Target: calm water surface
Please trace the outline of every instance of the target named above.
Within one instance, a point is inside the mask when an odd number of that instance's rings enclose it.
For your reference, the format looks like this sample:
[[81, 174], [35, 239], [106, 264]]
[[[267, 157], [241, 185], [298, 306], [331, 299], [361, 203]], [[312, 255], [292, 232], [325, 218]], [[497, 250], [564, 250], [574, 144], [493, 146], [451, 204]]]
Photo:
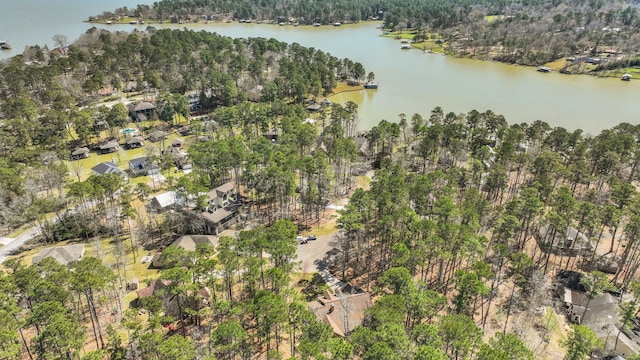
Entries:
[[[600, 79], [588, 76], [569, 76], [556, 73], [542, 74], [531, 68], [472, 60], [458, 59], [413, 50], [401, 50], [399, 41], [380, 37], [375, 23], [367, 23], [351, 26], [299, 27], [250, 24], [213, 24], [190, 25], [189, 29], [209, 31], [232, 37], [272, 37], [285, 42], [295, 42], [320, 49], [338, 57], [346, 57], [362, 63], [368, 71], [374, 71], [380, 89], [345, 93], [332, 97], [334, 101], [344, 102], [350, 100], [359, 104], [360, 128], [369, 128], [383, 119], [397, 122], [398, 114], [404, 113], [409, 117], [416, 112], [426, 116], [433, 107], [440, 106], [447, 112], [467, 112], [473, 109], [480, 111], [491, 110], [504, 115], [510, 123], [544, 120], [554, 126], [562, 126], [570, 130], [580, 128], [589, 133], [596, 133], [621, 122], [640, 123], [640, 79], [626, 82], [615, 79]], [[0, 58], [19, 54], [26, 44], [52, 45], [51, 37], [55, 34], [66, 34], [71, 41], [94, 25], [80, 22], [89, 16], [120, 6], [133, 7], [139, 1], [121, 0], [112, 1], [100, 0], [23, 0], [4, 5], [4, 16], [0, 28], [0, 37], [12, 43], [14, 50], [0, 53]], [[106, 29], [132, 31], [133, 25], [101, 25]]]

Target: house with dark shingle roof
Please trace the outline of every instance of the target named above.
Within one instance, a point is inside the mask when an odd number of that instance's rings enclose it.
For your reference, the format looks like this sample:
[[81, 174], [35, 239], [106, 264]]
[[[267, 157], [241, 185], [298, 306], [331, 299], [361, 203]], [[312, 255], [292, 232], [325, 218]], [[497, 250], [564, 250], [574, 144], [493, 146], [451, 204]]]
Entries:
[[100, 176], [100, 175], [111, 174], [117, 174], [125, 180], [127, 179], [127, 175], [118, 167], [118, 165], [113, 162], [104, 162], [94, 166], [91, 170], [92, 174]]
[[36, 264], [40, 262], [43, 258], [51, 257], [56, 260], [59, 264], [64, 265], [81, 260], [85, 253], [85, 248], [84, 244], [75, 244], [73, 245], [69, 245], [49, 248], [45, 248], [32, 259], [32, 264]]

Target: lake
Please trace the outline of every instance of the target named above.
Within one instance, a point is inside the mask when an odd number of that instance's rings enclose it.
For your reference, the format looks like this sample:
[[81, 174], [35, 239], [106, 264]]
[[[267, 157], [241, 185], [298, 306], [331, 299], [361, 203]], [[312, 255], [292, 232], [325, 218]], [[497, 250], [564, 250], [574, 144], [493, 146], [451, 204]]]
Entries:
[[[397, 121], [400, 113], [405, 113], [409, 119], [416, 112], [426, 117], [434, 106], [441, 106], [445, 112], [467, 112], [474, 109], [482, 112], [489, 109], [499, 114], [503, 114], [509, 123], [531, 122], [542, 119], [553, 126], [562, 126], [570, 130], [580, 128], [589, 133], [596, 133], [621, 122], [638, 123], [640, 119], [640, 109], [637, 98], [640, 93], [640, 81], [623, 82], [618, 79], [603, 79], [589, 76], [563, 75], [556, 73], [540, 73], [531, 68], [484, 61], [451, 58], [436, 54], [424, 53], [416, 49], [401, 50], [399, 41], [379, 36], [378, 23], [364, 23], [346, 26], [304, 27], [230, 23], [212, 23], [187, 26], [195, 31], [206, 30], [233, 37], [272, 37], [285, 42], [293, 42], [323, 50], [337, 57], [346, 57], [362, 63], [368, 71], [374, 71], [380, 89], [344, 93], [331, 97], [332, 101], [345, 102], [351, 100], [359, 105], [360, 127], [366, 129], [376, 124], [382, 119]], [[26, 44], [53, 45], [51, 39], [54, 34], [65, 34], [71, 41], [94, 25], [81, 22], [90, 16], [121, 6], [133, 7], [138, 2], [123, 0], [110, 1], [96, 0], [25, 0], [5, 5], [3, 21], [0, 25], [0, 37], [10, 42], [14, 48], [11, 52], [0, 52], [0, 58], [19, 54]], [[99, 25], [105, 29], [130, 31], [136, 26], [127, 25]], [[185, 24], [168, 27], [184, 28]]]

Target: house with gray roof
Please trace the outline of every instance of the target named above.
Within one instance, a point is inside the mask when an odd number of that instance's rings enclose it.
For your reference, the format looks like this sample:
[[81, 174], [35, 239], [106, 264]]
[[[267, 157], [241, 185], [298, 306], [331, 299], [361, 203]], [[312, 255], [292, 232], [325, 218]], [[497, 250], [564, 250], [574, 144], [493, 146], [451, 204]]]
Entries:
[[235, 222], [235, 218], [237, 214], [237, 206], [238, 195], [232, 182], [228, 182], [212, 190], [207, 193], [207, 209], [199, 215], [203, 221], [204, 219], [205, 229], [206, 234], [217, 234], [222, 230]]
[[99, 145], [98, 150], [99, 154], [104, 154], [116, 152], [118, 151], [120, 147], [117, 141], [109, 141]]
[[569, 226], [561, 230], [556, 230], [552, 228], [547, 223], [541, 225], [534, 235], [540, 249], [544, 252], [549, 252], [557, 255], [566, 256], [588, 255], [592, 253], [595, 244], [586, 237], [586, 235], [576, 229], [576, 228]]
[[[171, 246], [175, 246], [191, 252], [196, 251], [198, 246], [208, 246], [214, 251], [218, 244], [218, 237], [214, 235], [185, 235], [177, 238], [169, 245]], [[164, 257], [161, 252], [152, 258], [151, 265], [152, 268], [162, 268], [166, 266]]]
[[113, 162], [104, 162], [94, 166], [91, 170], [92, 174], [100, 176], [101, 175], [112, 174], [116, 174], [120, 176], [125, 180], [127, 179], [127, 175], [120, 169], [118, 165]]
[[78, 160], [88, 158], [90, 155], [90, 150], [86, 147], [80, 147], [71, 152], [71, 159], [74, 160]]
[[129, 138], [125, 141], [127, 149], [132, 149], [139, 148], [144, 146], [144, 140], [142, 137], [138, 136], [134, 136], [130, 138]]
[[619, 308], [620, 300], [614, 294], [606, 292], [590, 300], [580, 280], [584, 275], [575, 271], [561, 270], [556, 277], [556, 295], [564, 302], [567, 318], [571, 322], [585, 326], [594, 331], [596, 335], [605, 345], [605, 350], [611, 351], [616, 355], [628, 355], [637, 354], [640, 350], [640, 338], [637, 333], [640, 329], [621, 329], [622, 325], [619, 319]]
[[133, 177], [144, 176], [148, 176], [160, 173], [160, 167], [156, 164], [150, 162], [147, 157], [140, 157], [131, 160], [128, 162], [129, 170]]
[[51, 257], [59, 263], [59, 264], [64, 265], [78, 261], [82, 259], [85, 253], [85, 248], [84, 244], [75, 244], [73, 245], [69, 245], [56, 247], [46, 248], [41, 251], [32, 260], [32, 264], [36, 264], [40, 262], [43, 258]]
[[156, 106], [149, 102], [140, 102], [136, 103], [131, 103], [127, 105], [131, 118], [133, 122], [152, 119], [156, 117]]

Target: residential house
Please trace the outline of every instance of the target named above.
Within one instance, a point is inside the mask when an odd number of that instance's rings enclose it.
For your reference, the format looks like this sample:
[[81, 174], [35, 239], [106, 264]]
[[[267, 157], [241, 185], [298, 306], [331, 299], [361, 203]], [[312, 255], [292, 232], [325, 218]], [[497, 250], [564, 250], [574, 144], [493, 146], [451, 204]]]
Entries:
[[187, 136], [191, 134], [191, 128], [187, 125], [185, 125], [176, 130], [182, 136]]
[[128, 162], [129, 166], [129, 170], [133, 177], [144, 176], [148, 176], [160, 173], [160, 168], [157, 164], [153, 164], [149, 161], [147, 157], [140, 157], [131, 160]]
[[228, 207], [235, 202], [236, 195], [235, 188], [232, 182], [228, 182], [212, 190], [208, 194], [208, 206], [213, 209], [220, 208], [224, 208]]
[[117, 152], [120, 148], [118, 142], [112, 140], [101, 144], [99, 145], [98, 150], [99, 153], [102, 154]]
[[354, 138], [359, 157], [364, 158], [365, 161], [369, 160], [371, 153], [368, 140], [366, 137], [362, 136], [358, 136]]
[[605, 345], [605, 351], [611, 351], [616, 355], [628, 355], [637, 354], [640, 350], [639, 342], [640, 338], [637, 334], [640, 329], [624, 329], [620, 331], [622, 325], [619, 319], [619, 299], [611, 293], [606, 292], [589, 300], [584, 287], [579, 280], [584, 276], [577, 272], [566, 270], [560, 270], [556, 277], [556, 295], [564, 302], [567, 318], [571, 322], [583, 325], [594, 331], [596, 335]]
[[151, 199], [150, 206], [154, 210], [159, 212], [164, 211], [173, 207], [180, 206], [184, 206], [186, 203], [185, 198], [176, 191], [169, 191], [164, 193], [157, 195]]
[[318, 111], [322, 108], [322, 105], [318, 103], [313, 103], [307, 106], [306, 105], [306, 109], [313, 112]]
[[[170, 246], [175, 246], [191, 252], [195, 251], [198, 245], [203, 245], [211, 247], [214, 251], [218, 244], [218, 237], [214, 235], [185, 235], [179, 237], [170, 244]], [[166, 266], [165, 259], [161, 252], [152, 258], [151, 265], [152, 268], [162, 268]]]
[[551, 228], [548, 223], [547, 223], [540, 226], [538, 230], [534, 234], [539, 247], [544, 252], [549, 252], [557, 255], [568, 256], [588, 255], [593, 251], [594, 245], [586, 236], [575, 228], [568, 226], [564, 231]]
[[148, 135], [148, 140], [152, 142], [158, 142], [163, 140], [167, 138], [167, 137], [164, 131], [158, 130], [157, 130]]
[[46, 248], [39, 252], [32, 260], [32, 264], [36, 264], [40, 262], [43, 258], [51, 257], [56, 260], [59, 264], [64, 265], [78, 261], [82, 259], [85, 253], [85, 248], [84, 244], [73, 244], [75, 245], [70, 245]]
[[237, 205], [238, 195], [235, 191], [233, 183], [228, 182], [212, 190], [207, 193], [207, 209], [199, 215], [203, 221], [204, 219], [205, 231], [208, 234], [218, 234], [219, 232], [235, 222], [235, 217], [237, 214]]
[[95, 175], [116, 174], [120, 175], [124, 180], [127, 180], [127, 175], [118, 167], [119, 166], [112, 161], [110, 162], [104, 162], [92, 167], [91, 172]]
[[142, 137], [138, 136], [134, 136], [132, 137], [127, 139], [126, 141], [126, 145], [127, 149], [134, 149], [139, 148], [144, 146], [144, 140]]
[[182, 149], [184, 146], [184, 140], [183, 140], [179, 138], [176, 138], [171, 141], [171, 146], [175, 148]]
[[127, 105], [132, 121], [137, 122], [135, 121], [140, 121], [152, 119], [156, 117], [156, 106], [151, 103], [147, 102], [141, 102], [137, 103], [131, 103]]
[[90, 150], [86, 147], [80, 147], [71, 152], [71, 159], [74, 160], [78, 160], [82, 159], [89, 158], [90, 154]]
[[357, 327], [361, 325], [365, 317], [365, 313], [372, 305], [371, 297], [369, 293], [353, 287], [348, 284], [337, 291], [336, 296], [327, 291], [315, 301], [309, 303], [308, 308], [316, 317], [320, 321], [332, 326], [334, 336], [344, 337], [349, 334]]
[[164, 155], [166, 151], [171, 157], [174, 161], [174, 162], [179, 169], [182, 169], [184, 165], [188, 163], [189, 158], [188, 157], [188, 153], [180, 148], [179, 147], [169, 146], [167, 149], [163, 151], [163, 155]]
[[276, 142], [279, 140], [280, 132], [278, 129], [270, 129], [270, 130], [264, 133], [263, 132], [263, 137], [272, 142]]
[[190, 309], [196, 311], [204, 306], [206, 306], [211, 296], [210, 292], [206, 287], [202, 287], [198, 292], [198, 296], [192, 296], [194, 292], [187, 291], [186, 297], [182, 301], [179, 308], [177, 295], [172, 294], [164, 289], [172, 283], [168, 280], [163, 279], [159, 280], [154, 280], [146, 287], [136, 291], [138, 298], [133, 301], [131, 305], [137, 307], [142, 307], [142, 299], [151, 296], [156, 296], [162, 299], [165, 315], [175, 318], [179, 318], [181, 307], [183, 311]]
[[201, 103], [199, 94], [190, 94], [186, 96], [189, 107], [189, 111], [192, 112], [202, 110], [202, 105]]

